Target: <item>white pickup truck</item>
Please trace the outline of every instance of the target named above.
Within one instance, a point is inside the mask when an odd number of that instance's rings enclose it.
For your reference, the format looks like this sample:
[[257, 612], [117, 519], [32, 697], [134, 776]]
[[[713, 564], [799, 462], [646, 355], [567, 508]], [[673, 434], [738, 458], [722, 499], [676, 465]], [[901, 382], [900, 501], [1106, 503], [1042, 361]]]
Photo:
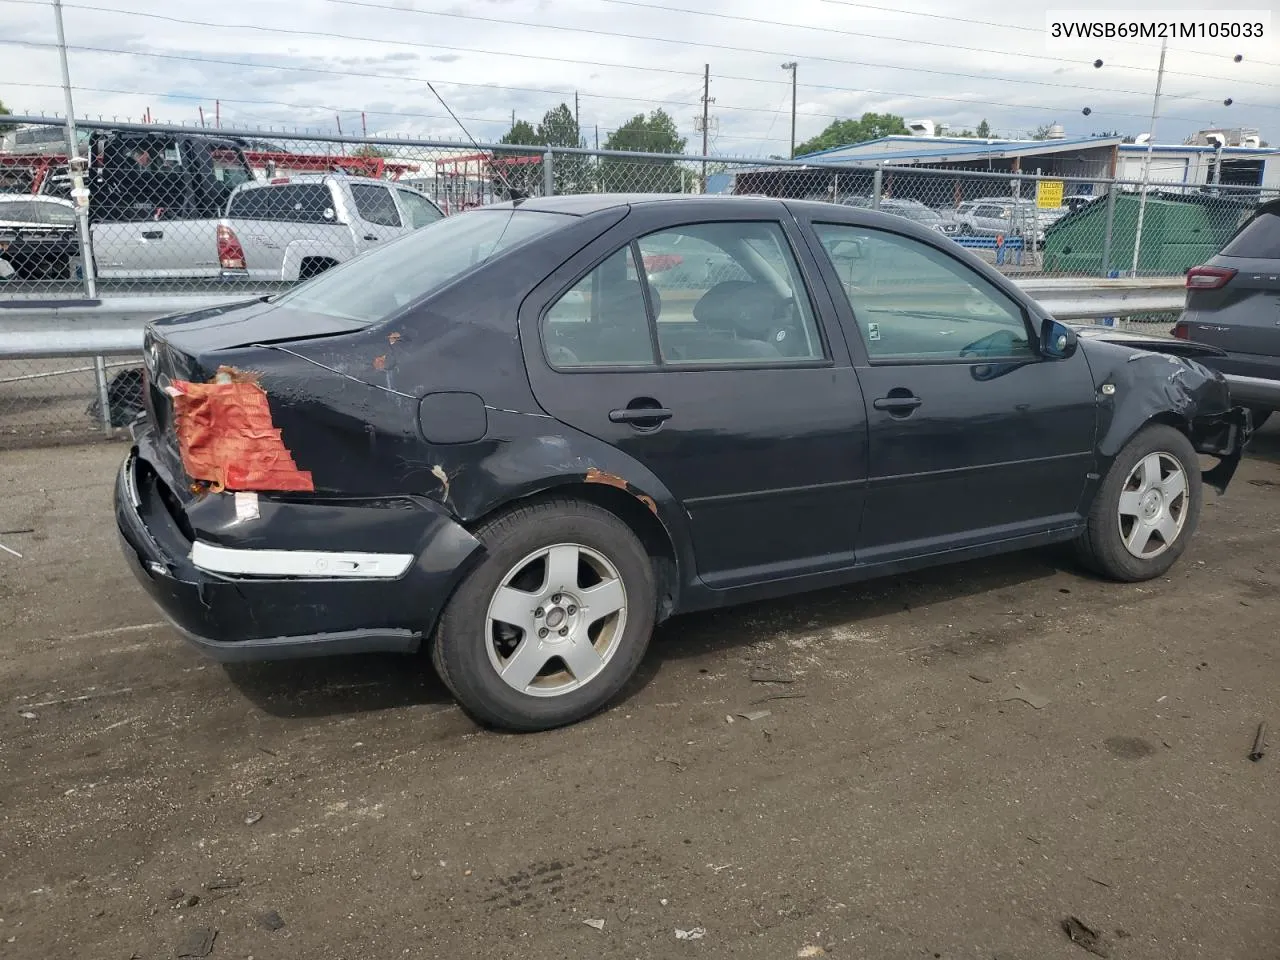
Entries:
[[164, 220], [94, 224], [93, 247], [101, 279], [157, 280], [183, 278], [219, 278], [266, 282], [290, 282], [311, 277], [376, 245], [443, 218], [443, 212], [425, 195], [398, 185], [374, 179], [336, 173], [294, 176], [241, 184], [232, 191], [220, 218]]
[[226, 217], [217, 223], [215, 237], [220, 276], [262, 281], [303, 281], [374, 246], [441, 219], [445, 214], [425, 195], [393, 183], [341, 174], [299, 176], [240, 186], [230, 197]]

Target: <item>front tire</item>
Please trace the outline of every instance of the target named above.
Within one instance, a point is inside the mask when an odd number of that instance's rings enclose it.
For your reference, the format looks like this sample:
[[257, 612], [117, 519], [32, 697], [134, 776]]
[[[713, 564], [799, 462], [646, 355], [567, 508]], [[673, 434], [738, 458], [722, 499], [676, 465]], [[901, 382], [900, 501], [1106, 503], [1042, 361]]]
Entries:
[[1081, 561], [1090, 569], [1108, 578], [1129, 582], [1148, 580], [1165, 574], [1181, 555], [1197, 527], [1204, 495], [1197, 456], [1186, 435], [1166, 425], [1151, 425], [1139, 431], [1117, 455], [1095, 498], [1089, 514], [1087, 528], [1076, 544]]
[[655, 622], [656, 594], [652, 564], [643, 545], [621, 519], [592, 504], [568, 498], [523, 505], [484, 524], [475, 534], [487, 547], [487, 556], [456, 590], [438, 623], [431, 652], [435, 669], [465, 712], [480, 724], [522, 732], [544, 730], [576, 722], [603, 708], [633, 675], [645, 652]]

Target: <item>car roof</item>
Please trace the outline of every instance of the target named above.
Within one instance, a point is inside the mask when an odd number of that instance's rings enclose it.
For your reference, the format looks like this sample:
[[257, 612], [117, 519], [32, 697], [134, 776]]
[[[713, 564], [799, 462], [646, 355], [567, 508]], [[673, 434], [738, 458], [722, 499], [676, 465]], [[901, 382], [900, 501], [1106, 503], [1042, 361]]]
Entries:
[[[725, 204], [736, 204], [766, 201], [781, 202], [776, 198], [741, 195], [713, 194], [684, 194], [619, 193], [615, 194], [585, 194], [530, 198], [514, 202], [520, 209], [585, 216], [622, 206], [663, 203], [682, 203], [695, 202]], [[512, 200], [489, 206], [485, 209], [510, 209], [513, 205]]]

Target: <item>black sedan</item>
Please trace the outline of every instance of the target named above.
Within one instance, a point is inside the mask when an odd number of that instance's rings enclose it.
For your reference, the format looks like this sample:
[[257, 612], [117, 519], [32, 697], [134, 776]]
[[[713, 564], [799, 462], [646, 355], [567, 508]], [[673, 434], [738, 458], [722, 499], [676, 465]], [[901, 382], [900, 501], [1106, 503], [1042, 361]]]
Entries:
[[[519, 201], [451, 217], [352, 260], [283, 295], [153, 322], [145, 339], [147, 410], [118, 479], [116, 511], [125, 553], [141, 583], [183, 634], [224, 661], [428, 648], [440, 675], [473, 718], [510, 729], [538, 730], [578, 720], [608, 703], [640, 664], [655, 623], [679, 614], [1045, 544], [1073, 542], [1090, 568], [1130, 582], [1161, 576], [1187, 547], [1202, 509], [1202, 482], [1224, 491], [1251, 431], [1248, 413], [1232, 405], [1223, 378], [1194, 361], [1195, 345], [1139, 340], [1121, 344], [1076, 335], [983, 262], [938, 234], [901, 218], [838, 205], [765, 199], [598, 195]], [[1220, 458], [1202, 477], [1197, 453]]]

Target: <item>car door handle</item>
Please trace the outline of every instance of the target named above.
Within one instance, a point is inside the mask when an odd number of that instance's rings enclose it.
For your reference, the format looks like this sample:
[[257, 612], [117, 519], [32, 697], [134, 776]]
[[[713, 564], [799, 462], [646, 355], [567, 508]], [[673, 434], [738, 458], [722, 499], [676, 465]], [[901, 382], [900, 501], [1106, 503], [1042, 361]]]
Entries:
[[377, 241], [380, 239], [378, 236], [371, 234], [367, 234], [363, 236], [363, 240], [370, 241]]
[[615, 423], [645, 423], [652, 421], [656, 424], [671, 418], [674, 412], [669, 409], [660, 407], [629, 407], [614, 410], [609, 413], [609, 421]]
[[163, 231], [143, 231], [141, 234], [142, 239], [147, 240], [158, 240], [163, 238]]
[[893, 412], [904, 412], [912, 410], [920, 406], [923, 402], [920, 398], [913, 395], [907, 396], [892, 396], [875, 399], [872, 404], [875, 409]]

